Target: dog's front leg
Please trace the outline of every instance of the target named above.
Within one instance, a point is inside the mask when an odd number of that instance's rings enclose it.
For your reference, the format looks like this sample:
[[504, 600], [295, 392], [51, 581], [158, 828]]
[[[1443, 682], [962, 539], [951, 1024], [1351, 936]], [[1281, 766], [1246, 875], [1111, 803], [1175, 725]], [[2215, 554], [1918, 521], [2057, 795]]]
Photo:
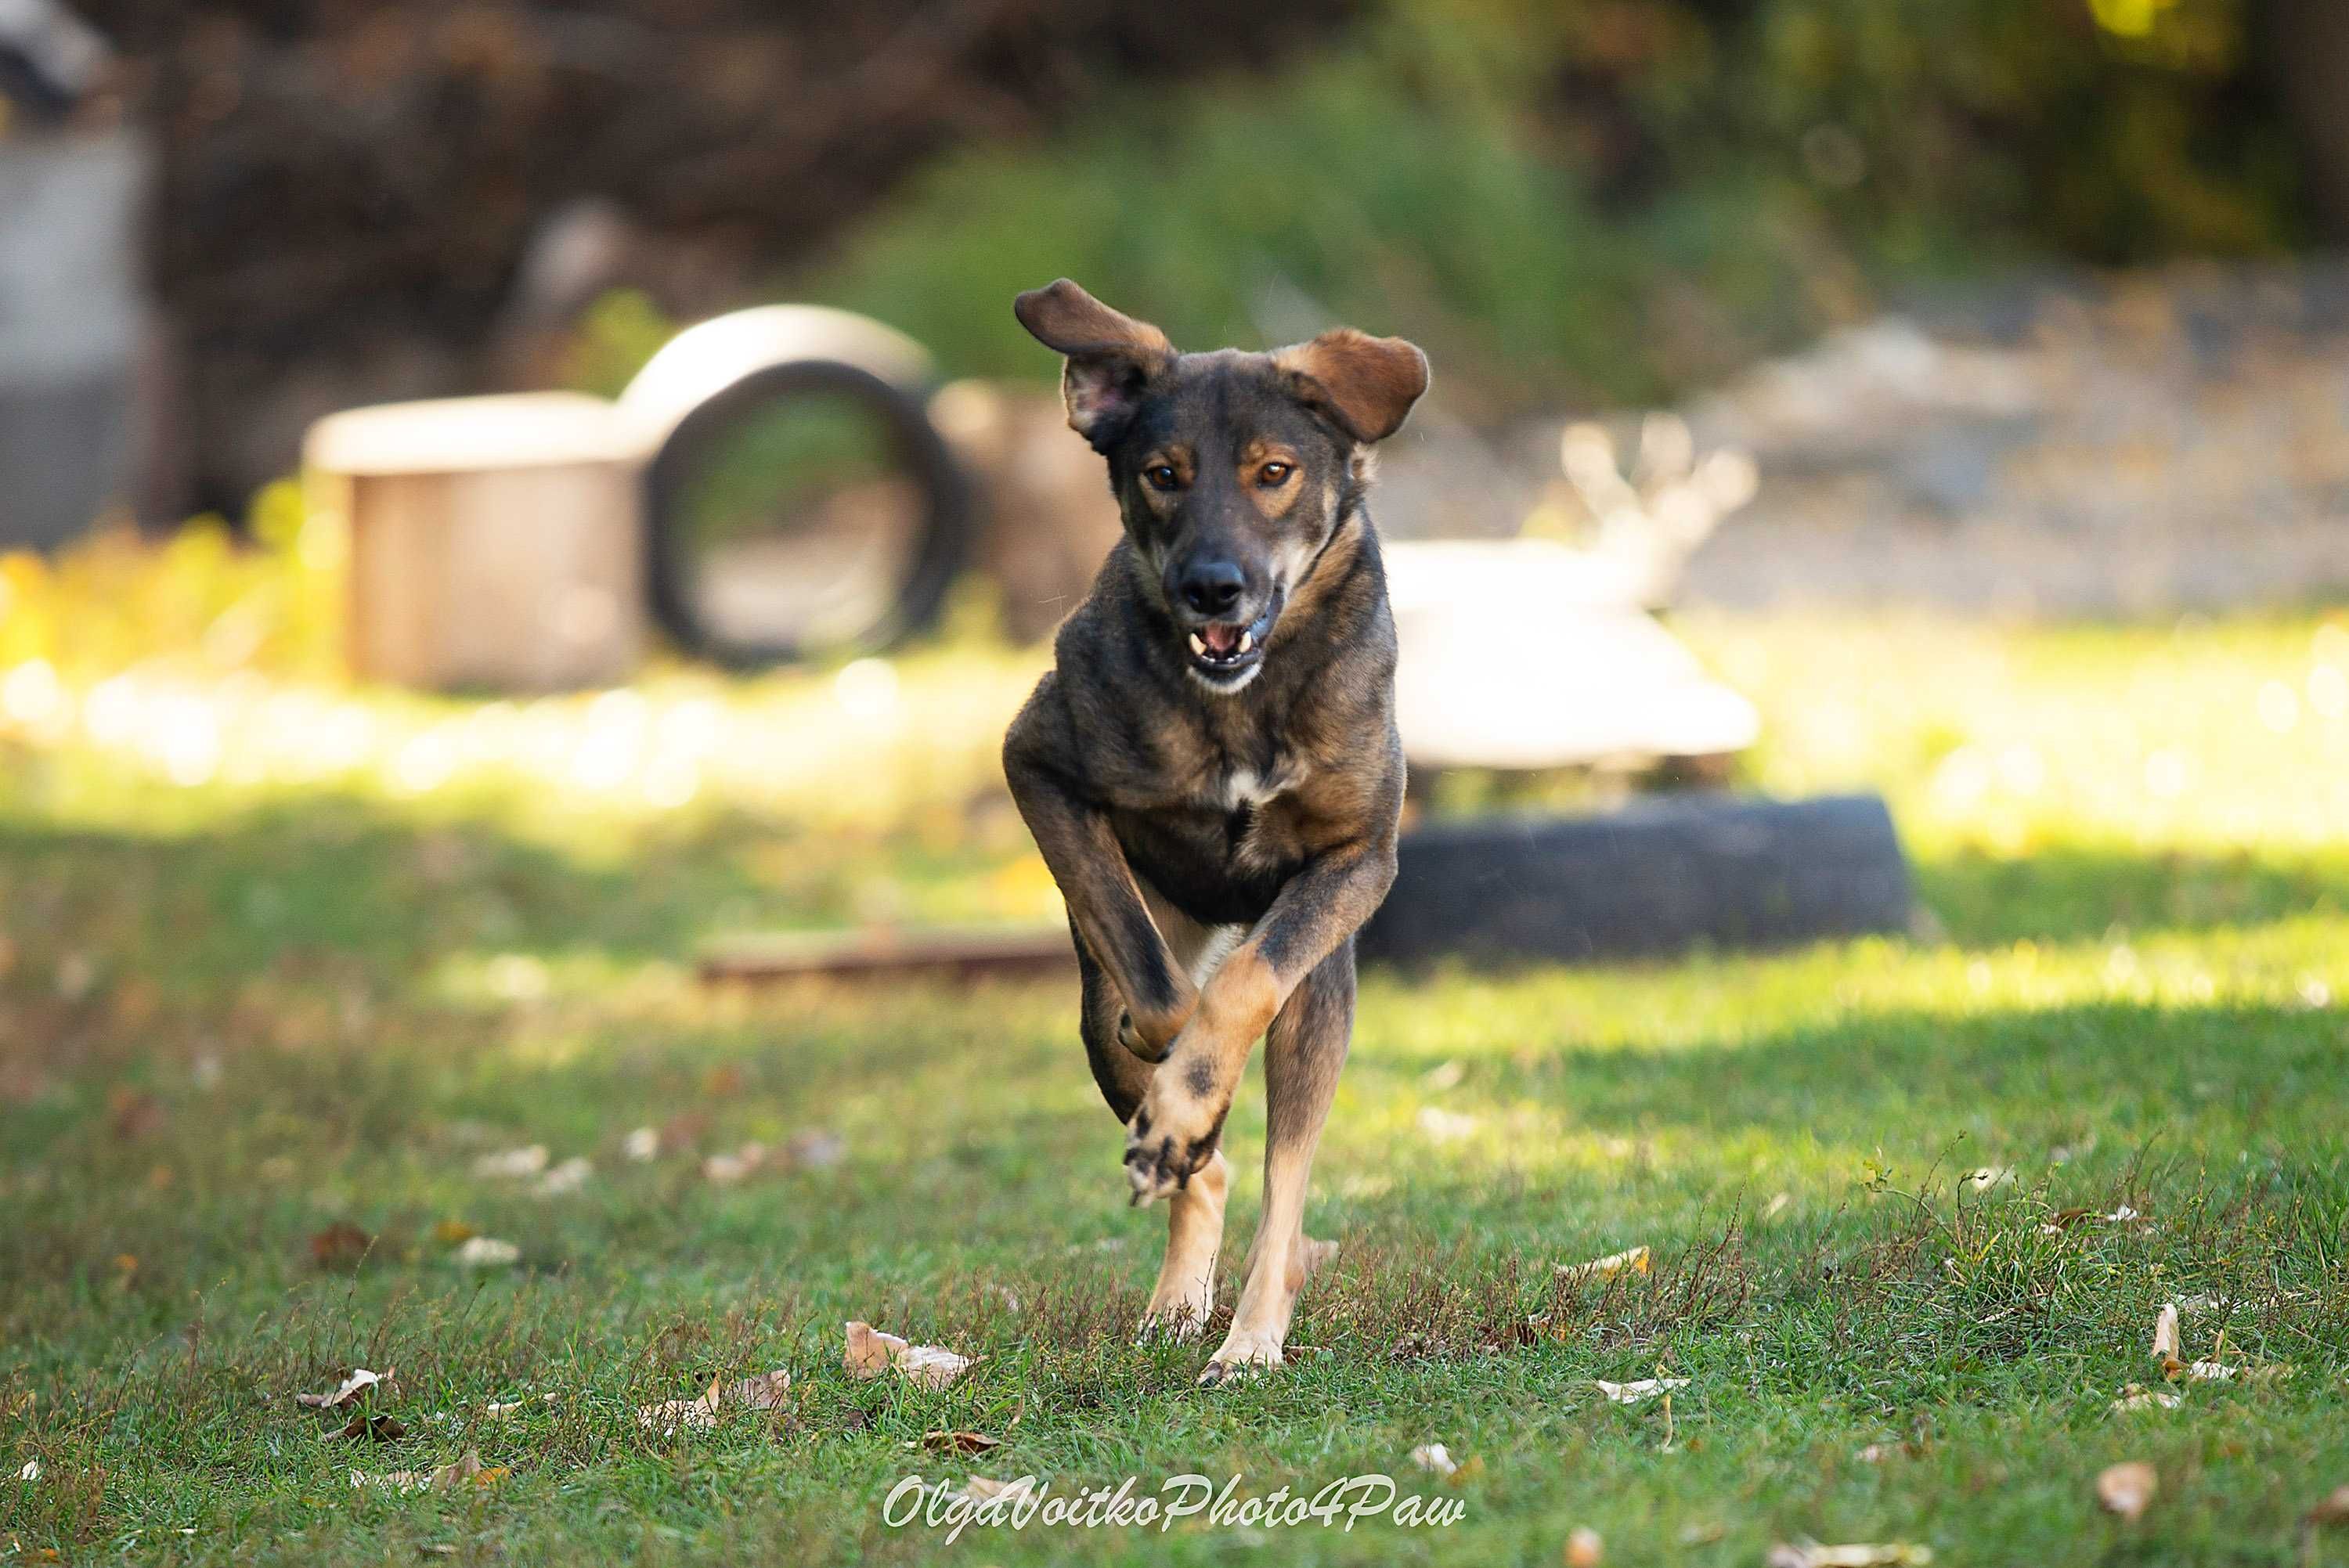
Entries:
[[1006, 775], [1013, 798], [1061, 892], [1072, 922], [1125, 1002], [1131, 1028], [1120, 1032], [1124, 1044], [1145, 1060], [1162, 1060], [1194, 1013], [1199, 995], [1154, 920], [1108, 819], [1072, 792], [1051, 769], [1026, 753], [1017, 728], [1005, 754]]
[[1252, 933], [1222, 963], [1200, 992], [1195, 1010], [1156, 1071], [1130, 1127], [1125, 1162], [1136, 1202], [1145, 1203], [1177, 1191], [1217, 1148], [1224, 1121], [1251, 1050], [1297, 987], [1370, 916], [1391, 884], [1395, 872], [1392, 834], [1379, 841], [1351, 841], [1319, 854], [1287, 883]]

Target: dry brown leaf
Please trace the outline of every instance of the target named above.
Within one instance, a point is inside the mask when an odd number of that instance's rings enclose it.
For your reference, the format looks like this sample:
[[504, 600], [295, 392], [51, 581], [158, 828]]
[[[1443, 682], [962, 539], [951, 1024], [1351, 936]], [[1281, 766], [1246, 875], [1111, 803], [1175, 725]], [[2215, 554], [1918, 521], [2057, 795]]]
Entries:
[[1903, 1542], [1873, 1542], [1828, 1545], [1806, 1542], [1791, 1544], [1782, 1543], [1772, 1548], [1765, 1560], [1768, 1568], [1920, 1568], [1932, 1562], [1932, 1551], [1925, 1545]]
[[1413, 1449], [1409, 1457], [1413, 1464], [1440, 1477], [1450, 1477], [1459, 1469], [1458, 1463], [1451, 1457], [1445, 1445], [1441, 1443], [1423, 1444]]
[[1602, 1537], [1596, 1531], [1585, 1526], [1578, 1526], [1569, 1534], [1563, 1553], [1565, 1568], [1600, 1568], [1604, 1559], [1604, 1545]]
[[2095, 1486], [2096, 1500], [2106, 1511], [2132, 1522], [2142, 1516], [2158, 1491], [2158, 1479], [2153, 1465], [2144, 1461], [2128, 1461], [2109, 1466], [2098, 1475]]
[[2303, 1522], [2314, 1528], [2349, 1523], [2349, 1483], [2344, 1483], [2329, 1493], [2303, 1516]]
[[2157, 1316], [2152, 1346], [2153, 1357], [2167, 1367], [2180, 1357], [2179, 1311], [2176, 1304], [2165, 1304]]
[[403, 1422], [388, 1413], [361, 1411], [354, 1414], [344, 1427], [327, 1435], [330, 1440], [367, 1439], [377, 1441], [391, 1441], [406, 1437], [407, 1429]]
[[716, 1378], [698, 1399], [669, 1401], [638, 1409], [637, 1425], [666, 1439], [680, 1431], [714, 1429], [722, 1408], [736, 1408], [755, 1410], [771, 1409], [781, 1404], [792, 1385], [789, 1371], [781, 1368], [728, 1384], [723, 1377]]
[[314, 1263], [320, 1267], [331, 1268], [351, 1265], [362, 1260], [373, 1244], [373, 1238], [361, 1228], [346, 1221], [335, 1222], [309, 1237], [308, 1246]]
[[714, 1154], [704, 1161], [703, 1169], [705, 1179], [716, 1184], [726, 1185], [740, 1181], [760, 1169], [765, 1162], [768, 1151], [762, 1143], [752, 1141], [743, 1144], [737, 1152]]
[[849, 1321], [845, 1326], [847, 1335], [843, 1366], [854, 1376], [863, 1379], [877, 1377], [893, 1366], [914, 1380], [930, 1387], [945, 1388], [974, 1363], [974, 1359], [936, 1346], [913, 1345], [897, 1336], [875, 1330], [862, 1321]]
[[2182, 1404], [2181, 1397], [2169, 1391], [2151, 1389], [2141, 1384], [2130, 1383], [2124, 1387], [2111, 1408], [2117, 1411], [2132, 1411], [2148, 1408], [2177, 1408]]
[[951, 1452], [963, 1455], [973, 1455], [992, 1450], [1001, 1445], [1001, 1439], [978, 1431], [940, 1429], [926, 1432], [921, 1440], [921, 1447], [931, 1450]]
[[539, 1179], [533, 1190], [539, 1197], [563, 1196], [580, 1191], [594, 1175], [592, 1162], [583, 1157], [574, 1156], [559, 1163]]
[[1691, 1379], [1685, 1377], [1653, 1377], [1623, 1383], [1595, 1380], [1598, 1387], [1610, 1402], [1626, 1405], [1636, 1404], [1656, 1396], [1688, 1387]]
[[115, 1137], [123, 1141], [137, 1141], [159, 1132], [168, 1121], [168, 1114], [161, 1101], [148, 1092], [119, 1085], [110, 1090], [108, 1099], [108, 1112], [109, 1126]]
[[1645, 1244], [1632, 1247], [1601, 1258], [1580, 1264], [1557, 1265], [1554, 1272], [1558, 1280], [1578, 1284], [1592, 1281], [1605, 1282], [1626, 1271], [1644, 1275], [1651, 1271], [1651, 1250]]
[[473, 1163], [472, 1171], [476, 1178], [518, 1180], [537, 1176], [546, 1169], [550, 1151], [542, 1143], [478, 1156]]
[[508, 1266], [519, 1261], [520, 1250], [514, 1243], [485, 1236], [474, 1235], [463, 1243], [451, 1255], [451, 1261], [459, 1266], [470, 1268], [489, 1268]]
[[381, 1374], [364, 1368], [357, 1368], [332, 1391], [325, 1394], [303, 1392], [295, 1395], [297, 1403], [308, 1408], [341, 1409], [370, 1395], [370, 1389], [388, 1397], [391, 1391], [391, 1371]]
[[409, 1470], [372, 1475], [355, 1470], [349, 1471], [351, 1483], [355, 1488], [389, 1490], [402, 1494], [420, 1491], [444, 1491], [468, 1484], [488, 1487], [502, 1480], [508, 1473], [506, 1467], [483, 1467], [477, 1451], [469, 1449], [456, 1460], [425, 1472]]

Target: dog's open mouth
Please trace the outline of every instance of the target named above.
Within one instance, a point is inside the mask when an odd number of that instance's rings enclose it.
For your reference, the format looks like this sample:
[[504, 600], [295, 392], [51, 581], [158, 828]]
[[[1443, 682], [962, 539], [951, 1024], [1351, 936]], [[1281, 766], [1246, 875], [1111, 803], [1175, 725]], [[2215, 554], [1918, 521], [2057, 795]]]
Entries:
[[1227, 685], [1252, 669], [1262, 660], [1265, 645], [1280, 606], [1280, 596], [1276, 593], [1261, 614], [1253, 623], [1215, 622], [1190, 630], [1186, 639], [1195, 671], [1213, 684]]

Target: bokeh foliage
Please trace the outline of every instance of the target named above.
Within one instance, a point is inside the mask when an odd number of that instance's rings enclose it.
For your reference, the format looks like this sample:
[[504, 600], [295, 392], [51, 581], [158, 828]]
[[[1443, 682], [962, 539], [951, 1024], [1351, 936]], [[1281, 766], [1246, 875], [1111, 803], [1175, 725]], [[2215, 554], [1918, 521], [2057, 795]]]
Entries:
[[1106, 88], [1089, 114], [1049, 139], [975, 146], [945, 158], [787, 289], [880, 315], [936, 348], [950, 372], [1036, 375], [1044, 362], [1009, 316], [1011, 293], [1065, 273], [1163, 325], [1185, 346], [1283, 338], [1331, 316], [1416, 334], [1435, 354], [1448, 390], [1470, 414], [1562, 401], [1653, 401], [1717, 377], [1760, 353], [1878, 306], [1888, 293], [2058, 258], [2100, 264], [2279, 249], [2302, 235], [2287, 134], [2258, 73], [2246, 0], [1393, 0], [1331, 45], [1244, 75], [1158, 91], [1144, 78]]

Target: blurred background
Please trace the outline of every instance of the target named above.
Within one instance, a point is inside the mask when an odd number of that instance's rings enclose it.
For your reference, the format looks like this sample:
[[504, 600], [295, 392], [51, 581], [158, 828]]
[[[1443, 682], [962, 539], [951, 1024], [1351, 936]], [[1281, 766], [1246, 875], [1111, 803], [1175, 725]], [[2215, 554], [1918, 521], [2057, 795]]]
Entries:
[[[729, 890], [668, 934], [679, 949], [718, 929], [935, 918], [1050, 922], [1052, 893], [993, 777], [993, 741], [1116, 531], [1093, 459], [1061, 424], [1050, 359], [1011, 320], [1014, 292], [1066, 274], [1191, 346], [1288, 343], [1342, 321], [1414, 338], [1436, 366], [1435, 390], [1389, 451], [1377, 517], [1397, 556], [1416, 801], [1439, 814], [1510, 803], [1592, 804], [1693, 784], [1777, 796], [1887, 791], [1928, 884], [1957, 850], [2002, 859], [2055, 838], [2316, 836], [2338, 793], [2227, 797], [2230, 725], [2336, 761], [2349, 678], [2329, 597], [2349, 583], [2349, 271], [2328, 247], [2349, 231], [2349, 14], [2323, 0], [1345, 0], [1172, 8], [1092, 0], [625, 0], [583, 5], [9, 1], [0, 14], [0, 744], [15, 810], [150, 832], [152, 812], [222, 830], [291, 802], [359, 799], [394, 820], [583, 821], [728, 843], [858, 825], [786, 867], [701, 866]], [[2147, 650], [2207, 647], [2211, 714], [2090, 687]], [[2052, 660], [2047, 710], [1957, 674], [1971, 649], [2016, 680], [2014, 658]], [[1479, 709], [1475, 672], [1499, 666], [1536, 700]]]

